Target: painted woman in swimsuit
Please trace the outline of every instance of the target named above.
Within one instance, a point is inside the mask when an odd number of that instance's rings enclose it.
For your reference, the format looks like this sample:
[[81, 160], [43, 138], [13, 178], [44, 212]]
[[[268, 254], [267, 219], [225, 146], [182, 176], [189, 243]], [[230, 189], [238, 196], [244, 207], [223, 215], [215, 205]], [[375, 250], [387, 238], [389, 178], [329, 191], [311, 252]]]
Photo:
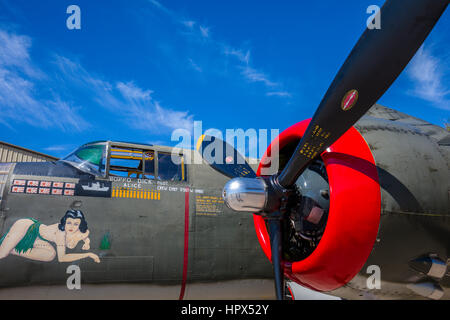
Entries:
[[[68, 210], [61, 220], [59, 224], [45, 225], [32, 218], [21, 219], [15, 222], [4, 236], [0, 240], [0, 259], [4, 258], [11, 254], [34, 260], [47, 262], [51, 261], [57, 256], [59, 262], [71, 262], [86, 258], [90, 258], [99, 264], [100, 260], [97, 255], [91, 252], [67, 254], [65, 248], [74, 249], [80, 240], [84, 242], [82, 250], [90, 250], [89, 232], [86, 221], [82, 212], [78, 210]], [[56, 243], [56, 251], [50, 242]]]

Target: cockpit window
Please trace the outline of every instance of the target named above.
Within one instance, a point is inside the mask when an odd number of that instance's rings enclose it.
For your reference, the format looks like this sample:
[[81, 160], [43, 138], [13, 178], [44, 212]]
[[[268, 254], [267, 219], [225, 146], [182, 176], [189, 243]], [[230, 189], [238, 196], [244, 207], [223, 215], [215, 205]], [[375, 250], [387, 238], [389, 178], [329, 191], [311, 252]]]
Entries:
[[183, 156], [174, 154], [159, 152], [158, 155], [158, 179], [164, 180], [179, 181], [186, 181], [185, 172], [185, 168]]
[[112, 145], [111, 152], [109, 174], [114, 176], [118, 176], [132, 178], [139, 178], [154, 179], [155, 163], [154, 165], [155, 158], [154, 151], [134, 148], [122, 147], [116, 147]]
[[103, 146], [99, 145], [93, 145], [95, 146], [90, 146], [80, 149], [75, 152], [75, 155], [82, 160], [87, 161], [92, 164], [95, 165], [99, 166], [101, 165], [101, 161], [103, 157]]
[[105, 171], [106, 153], [106, 144], [94, 144], [90, 145], [86, 145], [82, 146], [61, 160], [74, 166], [80, 170], [85, 172], [99, 176], [104, 176]]
[[113, 143], [107, 148], [108, 142], [95, 142], [93, 143], [84, 145], [77, 149], [61, 160], [71, 165], [84, 172], [102, 177], [113, 176], [138, 179], [151, 179], [175, 181], [187, 181], [186, 168], [183, 155], [143, 148], [120, 145]]

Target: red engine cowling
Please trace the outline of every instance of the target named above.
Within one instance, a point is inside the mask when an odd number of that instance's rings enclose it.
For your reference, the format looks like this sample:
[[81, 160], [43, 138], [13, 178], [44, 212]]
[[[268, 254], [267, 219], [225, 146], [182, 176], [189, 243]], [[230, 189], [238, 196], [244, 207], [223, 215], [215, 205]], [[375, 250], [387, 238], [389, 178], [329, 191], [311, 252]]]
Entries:
[[[326, 167], [330, 190], [330, 205], [327, 223], [322, 237], [318, 245], [308, 257], [300, 261], [290, 262], [284, 262], [285, 275], [292, 280], [306, 287], [319, 291], [329, 291], [337, 289], [350, 281], [361, 269], [365, 263], [373, 247], [378, 232], [380, 217], [381, 202], [378, 175], [373, 156], [366, 142], [359, 132], [353, 127], [321, 155]], [[286, 145], [300, 139], [311, 120], [305, 120], [294, 125], [281, 133], [278, 138], [280, 154]], [[270, 242], [264, 219], [258, 215], [254, 215], [254, 223], [259, 241], [266, 255], [270, 260], [271, 254]], [[263, 165], [272, 148], [272, 143], [267, 150], [256, 173], [260, 175]]]

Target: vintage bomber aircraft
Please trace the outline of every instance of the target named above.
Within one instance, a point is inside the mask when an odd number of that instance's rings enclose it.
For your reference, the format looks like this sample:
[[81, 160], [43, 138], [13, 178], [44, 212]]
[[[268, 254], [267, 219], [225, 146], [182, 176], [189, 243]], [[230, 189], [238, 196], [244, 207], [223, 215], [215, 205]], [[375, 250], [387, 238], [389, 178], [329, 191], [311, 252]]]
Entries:
[[[154, 284], [159, 286], [145, 289], [146, 297], [176, 299], [186, 282], [223, 282], [227, 280], [256, 279], [243, 282], [242, 297], [268, 298], [272, 296], [271, 271], [270, 265], [260, 249], [255, 234], [250, 231], [253, 223], [251, 217], [237, 215], [225, 206], [221, 195], [222, 189], [228, 178], [205, 164], [189, 165], [194, 150], [185, 150], [179, 156], [179, 161], [172, 161], [172, 148], [139, 144], [109, 141], [101, 141], [85, 144], [60, 161], [35, 163], [1, 164], [2, 211], [1, 230], [5, 236], [0, 247], [0, 283], [2, 287], [60, 284], [66, 292], [67, 267], [74, 264], [80, 266], [82, 282], [87, 284], [128, 282]], [[16, 251], [18, 241], [31, 236], [30, 228], [37, 226], [35, 241], [28, 250]], [[239, 290], [231, 295], [228, 289], [223, 292], [217, 291], [218, 298], [240, 297]], [[190, 297], [215, 298], [211, 293], [200, 291], [196, 294], [195, 288]], [[230, 290], [240, 288], [239, 281], [230, 284]], [[58, 241], [58, 234], [65, 233], [65, 241]], [[113, 295], [123, 291], [120, 285]], [[67, 221], [80, 223], [68, 226]], [[84, 285], [81, 292], [89, 294]], [[131, 286], [130, 295], [136, 297]]]
[[[44, 293], [66, 294], [67, 266], [76, 264], [80, 267], [83, 286], [79, 296], [84, 298], [102, 282], [100, 297], [114, 297], [115, 289], [127, 288], [129, 296], [136, 297], [136, 287], [130, 287], [129, 283], [145, 283], [148, 290], [139, 292], [147, 297], [162, 298], [258, 298], [271, 297], [269, 281], [272, 271], [265, 254], [273, 264], [276, 298], [294, 297], [296, 284], [344, 298], [408, 298], [450, 299], [450, 278], [447, 270], [450, 247], [449, 177], [450, 141], [448, 131], [415, 118], [374, 104], [401, 72], [424, 40], [448, 4], [447, 0], [424, 1], [411, 0], [405, 9], [402, 1], [390, 0], [381, 8], [382, 30], [366, 30], [337, 75], [312, 119], [300, 122], [284, 131], [269, 147], [256, 172], [234, 150], [221, 161], [215, 161], [203, 152], [209, 147], [227, 144], [212, 137], [201, 137], [198, 148], [206, 163], [196, 165], [187, 160], [198, 151], [179, 149], [178, 161], [172, 161], [172, 148], [107, 141], [86, 144], [58, 162], [2, 164], [0, 177], [1, 205], [0, 285], [4, 287], [27, 286], [21, 293], [31, 292], [42, 297], [42, 285], [59, 285], [63, 290], [53, 291], [47, 286]], [[381, 283], [371, 276], [378, 272]], [[251, 212], [256, 214], [239, 214], [233, 211]], [[8, 296], [15, 291], [6, 288]]]

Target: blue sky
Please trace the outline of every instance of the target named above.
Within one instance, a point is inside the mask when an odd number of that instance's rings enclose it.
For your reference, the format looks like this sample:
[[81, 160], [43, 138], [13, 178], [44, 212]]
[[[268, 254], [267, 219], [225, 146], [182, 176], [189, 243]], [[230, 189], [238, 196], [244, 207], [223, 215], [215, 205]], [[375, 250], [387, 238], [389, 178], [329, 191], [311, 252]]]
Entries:
[[[202, 121], [203, 128], [232, 129], [284, 129], [303, 119], [311, 117], [333, 78], [366, 26], [367, 7], [374, 4], [381, 6], [385, 1], [371, 0], [321, 1], [243, 1], [179, 0], [89, 1], [83, 0], [59, 1], [0, 0], [0, 140], [60, 157], [85, 142], [105, 139], [172, 145], [171, 134], [177, 128], [192, 129], [193, 121]], [[450, 117], [450, 14], [447, 10], [419, 52], [379, 103], [442, 126]], [[81, 30], [69, 30], [66, 26], [67, 6], [77, 4], [81, 10]]]

